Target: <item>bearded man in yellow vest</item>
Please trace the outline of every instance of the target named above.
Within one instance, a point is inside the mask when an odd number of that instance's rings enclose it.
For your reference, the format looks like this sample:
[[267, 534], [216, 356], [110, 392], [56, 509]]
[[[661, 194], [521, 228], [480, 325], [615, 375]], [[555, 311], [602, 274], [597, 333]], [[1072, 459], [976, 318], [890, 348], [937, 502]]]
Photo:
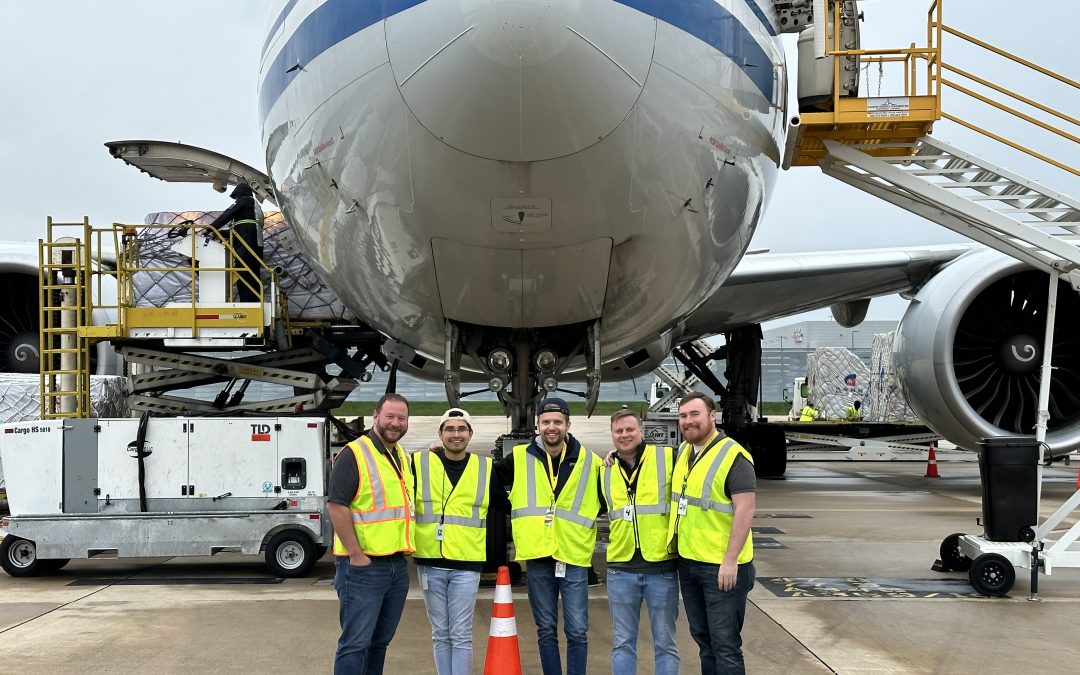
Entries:
[[610, 526], [607, 553], [607, 587], [613, 628], [612, 675], [634, 675], [637, 671], [637, 639], [642, 600], [647, 606], [653, 641], [654, 666], [651, 671], [657, 675], [678, 675], [680, 666], [675, 624], [678, 613], [678, 580], [676, 556], [667, 549], [674, 459], [672, 448], [646, 444], [640, 416], [632, 410], [622, 409], [611, 415], [611, 433], [615, 451], [614, 463], [604, 466], [601, 477], [602, 493], [609, 517]]
[[439, 441], [426, 450], [412, 455], [412, 470], [415, 481], [416, 526], [414, 559], [431, 627], [435, 663], [437, 675], [471, 675], [473, 618], [478, 585], [486, 557], [487, 518], [491, 503], [501, 501], [501, 510], [510, 511], [504, 490], [490, 490], [493, 475], [492, 458], [467, 452], [473, 433], [469, 412], [452, 407], [441, 416], [439, 430]]
[[408, 430], [409, 408], [405, 398], [397, 394], [386, 394], [377, 402], [370, 432], [347, 445], [338, 456], [331, 473], [328, 500], [328, 511], [335, 531], [334, 550], [336, 569], [334, 584], [339, 600], [339, 619], [342, 631], [335, 655], [334, 671], [337, 675], [382, 674], [387, 647], [395, 633], [403, 611], [409, 585], [406, 556], [414, 551], [414, 522], [411, 492], [413, 485], [409, 461], [399, 442]]
[[543, 675], [561, 675], [562, 669], [557, 634], [559, 596], [562, 600], [564, 630], [567, 642], [567, 674], [583, 675], [586, 669], [588, 617], [588, 575], [596, 539], [596, 520], [601, 508], [598, 485], [601, 461], [569, 434], [570, 422], [568, 405], [560, 398], [548, 398], [540, 402], [537, 411], [537, 436], [531, 444], [515, 446], [511, 454], [496, 464], [496, 474], [501, 485], [510, 485], [511, 526], [517, 561], [527, 561], [526, 577], [529, 600], [535, 622]]
[[669, 527], [669, 543], [679, 554], [679, 580], [691, 635], [699, 647], [702, 675], [744, 673], [741, 632], [744, 620], [747, 596], [755, 581], [751, 527], [756, 505], [756, 480], [751, 457], [745, 448], [716, 430], [715, 404], [711, 398], [701, 392], [691, 392], [680, 401], [678, 411], [680, 428], [684, 441], [679, 451], [672, 477], [672, 514]]

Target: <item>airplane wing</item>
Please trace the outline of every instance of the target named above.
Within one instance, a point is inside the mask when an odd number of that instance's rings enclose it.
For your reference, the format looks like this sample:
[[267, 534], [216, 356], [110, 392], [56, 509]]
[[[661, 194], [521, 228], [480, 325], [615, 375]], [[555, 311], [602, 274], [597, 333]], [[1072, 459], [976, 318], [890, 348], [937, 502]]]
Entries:
[[739, 327], [830, 306], [879, 296], [916, 290], [939, 269], [964, 253], [979, 247], [974, 244], [949, 244], [902, 249], [875, 249], [786, 254], [768, 254], [746, 255], [718, 293], [688, 317], [682, 341], [718, 334]]
[[247, 164], [213, 151], [180, 143], [148, 140], [111, 141], [105, 144], [112, 156], [154, 177], [167, 182], [198, 182], [212, 184], [215, 190], [223, 193], [226, 185], [244, 182], [250, 185], [257, 198], [278, 205], [268, 175]]

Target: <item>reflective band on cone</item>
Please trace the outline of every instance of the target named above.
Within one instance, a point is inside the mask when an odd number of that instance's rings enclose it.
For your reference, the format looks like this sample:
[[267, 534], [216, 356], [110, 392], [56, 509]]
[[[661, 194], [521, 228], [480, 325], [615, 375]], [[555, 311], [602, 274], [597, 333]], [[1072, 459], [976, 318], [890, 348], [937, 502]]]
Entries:
[[496, 588], [489, 634], [489, 639], [484, 671], [484, 675], [522, 675], [520, 657], [508, 567], [502, 565], [498, 570]]

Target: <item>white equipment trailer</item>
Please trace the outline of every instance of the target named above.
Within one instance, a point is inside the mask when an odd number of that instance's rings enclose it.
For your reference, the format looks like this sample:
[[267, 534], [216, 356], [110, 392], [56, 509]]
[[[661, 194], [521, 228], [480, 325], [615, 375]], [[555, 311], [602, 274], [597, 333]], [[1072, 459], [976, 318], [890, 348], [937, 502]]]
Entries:
[[153, 417], [118, 419], [62, 419], [6, 424], [0, 432], [0, 457], [7, 477], [10, 512], [0, 523], [7, 535], [0, 543], [0, 565], [10, 576], [32, 576], [59, 570], [69, 559], [111, 554], [121, 557], [206, 556], [232, 549], [252, 556], [264, 552], [269, 569], [280, 577], [303, 577], [325, 552], [333, 536], [325, 499], [331, 456], [330, 435], [326, 416], [292, 416], [284, 417]]

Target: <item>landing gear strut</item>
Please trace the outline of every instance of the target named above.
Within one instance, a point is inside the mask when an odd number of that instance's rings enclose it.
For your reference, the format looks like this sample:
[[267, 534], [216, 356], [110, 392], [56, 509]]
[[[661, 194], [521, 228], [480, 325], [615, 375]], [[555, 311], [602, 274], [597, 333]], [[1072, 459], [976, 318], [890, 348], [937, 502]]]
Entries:
[[[740, 442], [753, 455], [756, 474], [764, 478], [781, 478], [786, 470], [786, 438], [782, 428], [769, 424], [763, 416], [753, 420], [750, 408], [759, 404], [758, 398], [761, 369], [761, 327], [756, 324], [725, 333], [725, 345], [709, 352], [701, 341], [684, 343], [673, 350], [673, 355], [687, 370], [709, 388], [719, 400], [720, 414], [719, 423], [728, 435]], [[726, 385], [712, 371], [709, 364], [718, 360], [724, 360]]]

